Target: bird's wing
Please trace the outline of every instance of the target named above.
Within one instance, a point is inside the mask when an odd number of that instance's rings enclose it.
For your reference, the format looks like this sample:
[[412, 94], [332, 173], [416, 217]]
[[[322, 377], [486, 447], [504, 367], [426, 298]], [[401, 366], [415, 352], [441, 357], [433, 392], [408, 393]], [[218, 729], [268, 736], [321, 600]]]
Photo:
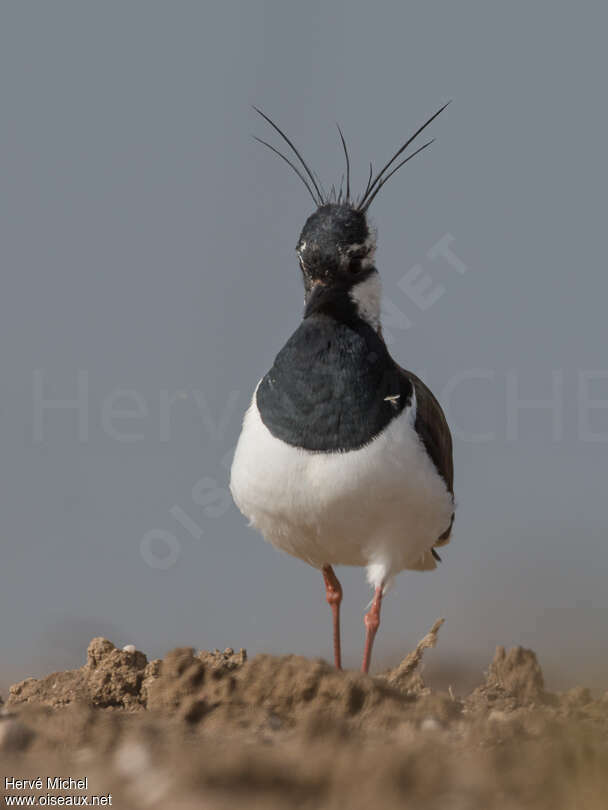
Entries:
[[[438, 401], [428, 387], [413, 373], [404, 369], [400, 368], [401, 373], [413, 385], [416, 397], [416, 413], [415, 428], [420, 437], [423, 444], [437, 471], [444, 481], [449, 492], [453, 495], [454, 471], [453, 467], [452, 438], [444, 413]], [[448, 542], [454, 517], [452, 513], [452, 521], [445, 531], [438, 539], [437, 546]]]

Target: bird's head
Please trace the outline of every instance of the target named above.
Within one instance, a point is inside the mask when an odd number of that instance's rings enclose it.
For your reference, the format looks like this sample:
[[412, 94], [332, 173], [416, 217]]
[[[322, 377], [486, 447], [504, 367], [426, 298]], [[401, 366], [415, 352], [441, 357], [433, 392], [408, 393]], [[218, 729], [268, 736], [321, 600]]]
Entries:
[[371, 163], [366, 188], [357, 199], [351, 197], [350, 158], [342, 130], [338, 128], [346, 162], [346, 188], [342, 182], [337, 192], [334, 186], [328, 195], [293, 143], [277, 125], [258, 108], [254, 108], [273, 128], [289, 147], [295, 157], [293, 161], [265, 140], [255, 138], [280, 157], [292, 168], [307, 188], [317, 207], [305, 222], [296, 247], [306, 291], [307, 314], [322, 305], [334, 303], [340, 299], [348, 299], [350, 308], [375, 328], [379, 330], [380, 312], [380, 281], [374, 262], [376, 243], [375, 230], [368, 224], [367, 213], [370, 205], [388, 179], [412, 158], [434, 141], [428, 141], [406, 157], [395, 163], [414, 140], [445, 108], [446, 103], [412, 135], [375, 176]]
[[375, 234], [368, 224], [366, 214], [348, 203], [334, 203], [328, 202], [318, 207], [316, 211], [308, 217], [300, 235], [296, 248], [307, 291], [316, 283], [324, 285], [336, 284], [349, 287], [362, 280], [374, 271]]
[[329, 202], [321, 205], [308, 217], [300, 235], [296, 248], [304, 283], [307, 308], [308, 312], [325, 302], [347, 295], [356, 308], [357, 314], [377, 329], [380, 321], [380, 279], [374, 264], [376, 241], [375, 232], [368, 223], [366, 214], [347, 202]]

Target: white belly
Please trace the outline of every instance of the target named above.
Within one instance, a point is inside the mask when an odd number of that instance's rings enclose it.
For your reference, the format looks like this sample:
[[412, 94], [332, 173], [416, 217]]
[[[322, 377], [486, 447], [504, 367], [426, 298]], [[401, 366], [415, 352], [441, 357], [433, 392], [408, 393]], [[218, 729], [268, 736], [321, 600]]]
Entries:
[[415, 401], [396, 418], [369, 444], [357, 450], [327, 454], [299, 449], [273, 437], [262, 421], [254, 399], [245, 416], [231, 471], [231, 490], [238, 508], [271, 544], [319, 568], [326, 564], [368, 566], [368, 579], [376, 586], [401, 570], [435, 568], [430, 549], [450, 524], [454, 499], [428, 456], [414, 429]]

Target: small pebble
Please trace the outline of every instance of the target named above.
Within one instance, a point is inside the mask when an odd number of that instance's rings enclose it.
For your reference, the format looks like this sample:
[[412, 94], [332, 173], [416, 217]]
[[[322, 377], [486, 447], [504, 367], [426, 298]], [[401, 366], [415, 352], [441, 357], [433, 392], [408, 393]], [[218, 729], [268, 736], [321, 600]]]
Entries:
[[506, 722], [510, 719], [506, 712], [494, 709], [488, 714], [488, 720], [491, 722]]
[[114, 757], [115, 767], [123, 776], [132, 778], [148, 771], [151, 767], [150, 757], [146, 748], [141, 743], [134, 741], [127, 741], [122, 744], [116, 752]]

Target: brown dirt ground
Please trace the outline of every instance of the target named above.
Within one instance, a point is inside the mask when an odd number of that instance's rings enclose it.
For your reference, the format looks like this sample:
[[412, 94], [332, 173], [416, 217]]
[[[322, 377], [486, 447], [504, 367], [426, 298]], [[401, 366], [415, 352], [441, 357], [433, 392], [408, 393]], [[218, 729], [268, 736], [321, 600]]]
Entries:
[[40, 791], [41, 795], [113, 794], [113, 808], [187, 810], [310, 808], [449, 810], [606, 810], [608, 806], [608, 695], [595, 699], [582, 687], [557, 695], [545, 691], [542, 672], [532, 650], [498, 648], [484, 683], [463, 699], [426, 688], [417, 670], [425, 649], [435, 644], [441, 620], [398, 667], [371, 678], [356, 672], [338, 672], [324, 660], [259, 655], [248, 662], [245, 651], [199, 652], [182, 647], [153, 662], [131, 647], [121, 651], [105, 638], [92, 639], [82, 669], [55, 673], [41, 680], [28, 679], [12, 687], [0, 715], [0, 807], [4, 793], [24, 795], [30, 790], [5, 790], [4, 777], [29, 778], [53, 776], [88, 777], [88, 790]]

